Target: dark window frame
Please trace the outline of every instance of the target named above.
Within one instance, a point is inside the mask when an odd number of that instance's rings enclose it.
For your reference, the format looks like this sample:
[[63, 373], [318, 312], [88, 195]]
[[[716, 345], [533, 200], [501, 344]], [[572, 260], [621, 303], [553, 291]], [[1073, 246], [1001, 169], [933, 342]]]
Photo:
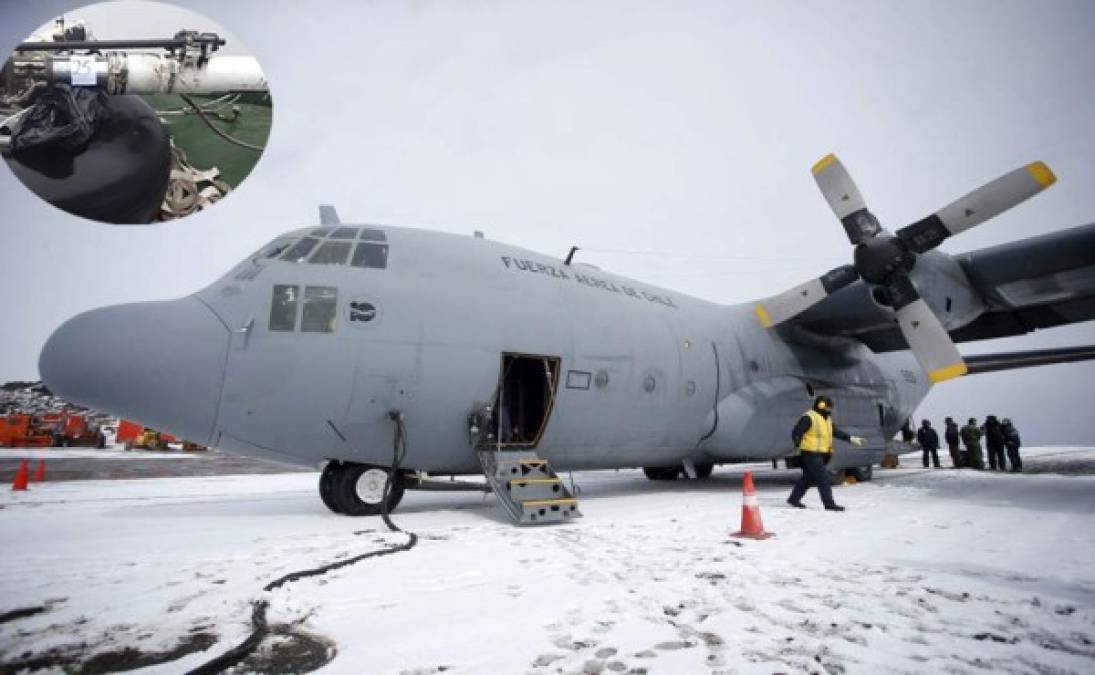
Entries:
[[[308, 264], [325, 265], [345, 266], [354, 250], [354, 242], [350, 240], [338, 239], [328, 239], [322, 241], [320, 245], [314, 249], [308, 259]], [[330, 260], [323, 261], [316, 259], [326, 250], [336, 249], [337, 248], [344, 248], [341, 259], [333, 258]]]
[[[337, 330], [338, 318], [338, 288], [334, 286], [305, 286], [301, 299], [301, 333], [333, 334]], [[324, 309], [324, 315], [315, 316], [316, 308], [322, 300], [324, 305], [329, 305], [329, 310]], [[324, 292], [331, 292], [330, 298], [318, 297], [309, 297]], [[313, 316], [308, 316], [310, 309]], [[326, 323], [316, 323], [321, 321]]]
[[305, 261], [321, 241], [321, 239], [309, 236], [301, 238], [280, 257], [280, 260], [297, 263]]
[[341, 226], [334, 229], [327, 237], [332, 240], [354, 240], [358, 238], [359, 228], [351, 226]]
[[566, 389], [587, 390], [590, 388], [592, 380], [592, 372], [588, 371], [572, 370], [568, 370], [566, 381]]
[[[295, 332], [297, 323], [298, 312], [301, 302], [300, 286], [296, 284], [275, 284], [272, 288], [272, 296], [268, 327], [268, 332]], [[275, 324], [275, 311], [279, 305], [279, 289], [292, 289], [292, 298], [280, 305], [281, 307], [292, 307], [289, 313], [282, 312], [279, 323]], [[289, 319], [288, 325], [284, 322], [287, 315]]]
[[[350, 260], [350, 266], [369, 269], [386, 269], [390, 250], [389, 244], [372, 241], [359, 241], [354, 248], [353, 254]], [[379, 251], [379, 259], [377, 256]]]

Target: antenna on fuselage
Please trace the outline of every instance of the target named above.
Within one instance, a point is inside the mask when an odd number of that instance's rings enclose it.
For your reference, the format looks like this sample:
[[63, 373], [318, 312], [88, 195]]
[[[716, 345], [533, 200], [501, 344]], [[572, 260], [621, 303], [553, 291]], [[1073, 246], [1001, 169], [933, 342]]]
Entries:
[[336, 225], [341, 224], [338, 214], [333, 205], [319, 205], [320, 224], [325, 225]]
[[576, 246], [572, 246], [563, 264], [569, 266], [575, 253], [580, 249]]

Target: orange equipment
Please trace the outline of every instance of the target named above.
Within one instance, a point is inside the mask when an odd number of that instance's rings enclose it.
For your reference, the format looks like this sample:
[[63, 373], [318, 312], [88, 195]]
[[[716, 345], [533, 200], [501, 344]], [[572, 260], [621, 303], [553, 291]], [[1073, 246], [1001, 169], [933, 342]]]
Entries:
[[119, 421], [116, 436], [116, 442], [125, 443], [134, 440], [140, 435], [144, 428], [141, 424], [128, 420], [123, 419]]
[[50, 429], [43, 424], [43, 420], [29, 415], [21, 414], [13, 414], [6, 417], [0, 417], [0, 446], [9, 447], [50, 447], [53, 443], [53, 435]]
[[170, 450], [170, 444], [180, 444], [183, 451], [203, 451], [208, 449], [204, 446], [183, 440], [165, 432], [160, 432], [144, 426], [136, 422], [122, 419], [119, 423], [115, 441], [123, 443], [126, 450], [140, 449], [153, 450]]
[[45, 459], [40, 459], [33, 477], [33, 482], [44, 482], [45, 476]]
[[102, 431], [88, 426], [86, 415], [67, 415], [64, 420], [64, 424], [61, 432], [63, 445], [67, 447], [94, 447], [100, 449], [105, 448], [105, 436]]
[[732, 536], [744, 538], [765, 539], [775, 535], [765, 532], [761, 518], [759, 506], [756, 495], [751, 472], [746, 472], [743, 477], [743, 501], [741, 529]]

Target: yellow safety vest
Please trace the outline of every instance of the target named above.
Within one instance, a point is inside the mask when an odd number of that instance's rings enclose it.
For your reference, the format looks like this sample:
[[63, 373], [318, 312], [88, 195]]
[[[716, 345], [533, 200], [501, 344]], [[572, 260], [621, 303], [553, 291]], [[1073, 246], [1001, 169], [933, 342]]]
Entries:
[[833, 444], [833, 423], [831, 418], [826, 418], [816, 411], [812, 409], [806, 412], [812, 423], [810, 427], [803, 436], [797, 449], [815, 452], [831, 453]]

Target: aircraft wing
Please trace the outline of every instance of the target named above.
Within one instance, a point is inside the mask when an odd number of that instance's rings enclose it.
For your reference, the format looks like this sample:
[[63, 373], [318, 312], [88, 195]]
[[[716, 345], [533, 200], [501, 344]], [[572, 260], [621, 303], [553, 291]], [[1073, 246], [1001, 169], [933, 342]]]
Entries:
[[[986, 309], [971, 322], [948, 331], [955, 343], [1019, 335], [1041, 329], [1095, 319], [1095, 223], [953, 256], [964, 272], [971, 287], [985, 301]], [[858, 339], [876, 352], [902, 350], [908, 347], [890, 312], [881, 309], [869, 297], [869, 290], [861, 280], [831, 295], [793, 320], [791, 330], [798, 326], [815, 335]]]

